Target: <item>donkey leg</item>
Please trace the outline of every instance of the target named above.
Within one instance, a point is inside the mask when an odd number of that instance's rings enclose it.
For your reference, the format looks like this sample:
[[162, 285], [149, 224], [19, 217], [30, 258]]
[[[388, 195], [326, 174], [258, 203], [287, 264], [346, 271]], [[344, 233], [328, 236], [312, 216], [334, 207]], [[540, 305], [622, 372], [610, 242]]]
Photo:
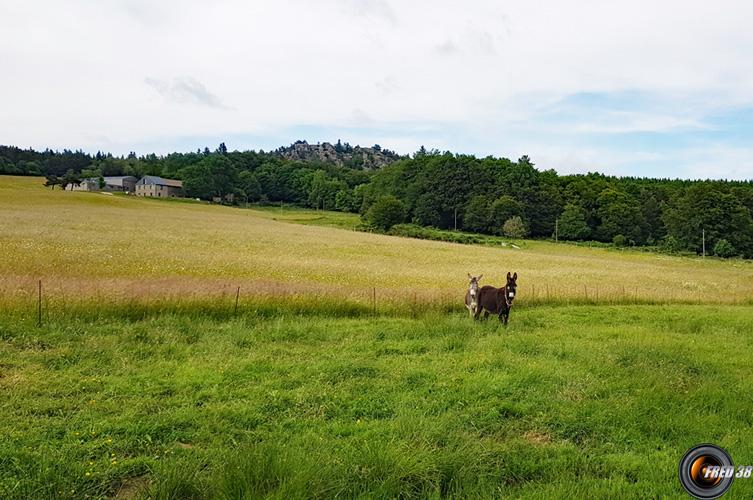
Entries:
[[473, 318], [475, 319], [473, 320], [479, 320], [479, 318], [482, 310], [483, 309], [479, 306], [478, 305], [474, 312]]

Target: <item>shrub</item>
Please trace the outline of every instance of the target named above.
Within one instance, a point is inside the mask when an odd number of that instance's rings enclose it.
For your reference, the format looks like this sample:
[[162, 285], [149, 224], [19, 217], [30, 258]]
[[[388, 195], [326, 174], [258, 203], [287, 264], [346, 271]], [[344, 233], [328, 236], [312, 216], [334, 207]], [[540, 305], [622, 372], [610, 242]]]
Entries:
[[504, 223], [516, 216], [520, 217], [523, 213], [521, 204], [514, 198], [506, 195], [501, 197], [493, 202], [491, 205], [490, 210], [491, 227], [496, 234], [504, 234]]
[[714, 246], [713, 251], [715, 255], [725, 258], [732, 257], [737, 253], [734, 247], [728, 240], [724, 239], [720, 239]]
[[620, 234], [618, 234], [613, 237], [613, 244], [618, 247], [623, 247], [627, 245], [627, 239], [624, 235]]
[[682, 245], [674, 236], [668, 235], [662, 240], [661, 246], [665, 251], [672, 252], [678, 252], [684, 250]]
[[405, 208], [401, 201], [393, 196], [382, 196], [376, 200], [374, 204], [369, 209], [365, 215], [365, 222], [375, 229], [385, 230], [389, 230], [391, 227], [404, 221], [405, 215]]
[[524, 238], [528, 234], [527, 229], [525, 225], [520, 216], [513, 216], [506, 221], [503, 226], [503, 234], [508, 237], [513, 238]]

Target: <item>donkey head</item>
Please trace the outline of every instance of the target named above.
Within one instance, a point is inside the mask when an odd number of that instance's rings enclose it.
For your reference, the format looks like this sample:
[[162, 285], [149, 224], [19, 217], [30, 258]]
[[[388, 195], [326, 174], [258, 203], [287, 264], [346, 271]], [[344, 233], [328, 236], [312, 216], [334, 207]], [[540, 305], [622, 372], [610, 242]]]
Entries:
[[479, 287], [479, 282], [483, 275], [479, 275], [478, 277], [471, 276], [470, 274], [467, 274], [469, 281], [469, 292], [472, 297], [476, 297]]
[[508, 306], [511, 306], [516, 294], [516, 289], [517, 271], [512, 276], [509, 271], [507, 274], [506, 293], [505, 299]]

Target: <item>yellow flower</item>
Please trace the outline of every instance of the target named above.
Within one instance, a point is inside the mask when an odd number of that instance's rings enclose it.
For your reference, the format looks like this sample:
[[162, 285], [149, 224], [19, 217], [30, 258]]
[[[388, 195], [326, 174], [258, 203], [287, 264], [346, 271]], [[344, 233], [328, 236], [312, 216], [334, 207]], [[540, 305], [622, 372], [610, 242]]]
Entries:
[[90, 476], [91, 474], [88, 470], [85, 474], [85, 476]]

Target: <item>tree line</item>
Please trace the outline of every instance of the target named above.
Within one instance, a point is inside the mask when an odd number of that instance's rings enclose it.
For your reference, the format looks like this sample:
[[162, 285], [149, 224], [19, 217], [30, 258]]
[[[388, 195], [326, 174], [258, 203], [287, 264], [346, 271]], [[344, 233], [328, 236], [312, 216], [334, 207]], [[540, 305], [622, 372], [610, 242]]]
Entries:
[[[515, 161], [504, 158], [486, 158], [422, 149], [410, 156], [390, 155], [388, 164], [376, 169], [364, 168], [349, 155], [347, 162], [316, 159], [287, 159], [281, 151], [228, 151], [223, 143], [215, 150], [139, 156], [133, 153], [120, 157], [102, 153], [92, 155], [79, 151], [33, 151], [0, 145], [0, 174], [39, 175], [74, 181], [78, 178], [123, 175], [153, 175], [181, 179], [187, 196], [230, 203], [286, 203], [313, 208], [361, 213], [365, 223], [383, 231], [401, 223], [513, 237], [552, 238], [579, 241], [590, 240], [622, 246], [656, 246], [671, 251], [702, 252], [705, 243], [706, 252], [724, 257], [741, 256], [753, 259], [753, 181], [697, 181], [606, 176], [602, 174], [558, 175], [554, 170], [539, 170], [526, 155]], [[338, 141], [337, 155], [346, 149]]]

